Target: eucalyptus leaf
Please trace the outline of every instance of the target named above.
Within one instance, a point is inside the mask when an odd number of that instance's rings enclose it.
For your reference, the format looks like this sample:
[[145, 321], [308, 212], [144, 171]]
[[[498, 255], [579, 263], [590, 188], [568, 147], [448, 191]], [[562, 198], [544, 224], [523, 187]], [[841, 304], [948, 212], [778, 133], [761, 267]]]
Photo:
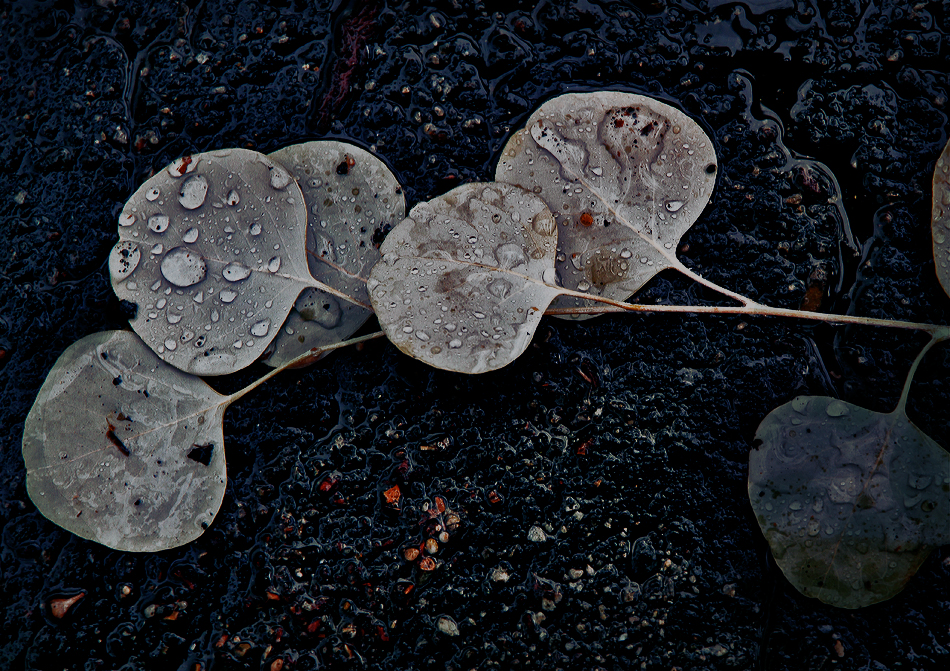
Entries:
[[[314, 278], [343, 292], [368, 305], [370, 301], [366, 286], [370, 270], [380, 257], [378, 245], [384, 233], [405, 217], [405, 201], [401, 187], [393, 174], [379, 158], [352, 144], [327, 139], [290, 146], [268, 155], [289, 171], [301, 186], [308, 211], [307, 243], [309, 271]], [[308, 288], [301, 293], [281, 329], [265, 353], [265, 363], [277, 367], [312, 348], [344, 340], [360, 328], [372, 314], [372, 310], [343, 300], [320, 289]], [[312, 363], [318, 359], [312, 356], [307, 363]]]
[[759, 426], [756, 437], [759, 446], [750, 453], [749, 498], [776, 561], [790, 582], [802, 593], [832, 605], [847, 608], [858, 608], [891, 598], [901, 590], [935, 546], [950, 542], [950, 454], [911, 423], [901, 408], [883, 415], [833, 398], [801, 396], [771, 412]]
[[315, 284], [308, 271], [305, 248], [306, 212], [301, 190], [287, 170], [262, 154], [240, 148], [203, 153], [180, 159], [146, 181], [127, 202], [119, 218], [119, 241], [110, 253], [109, 268], [115, 294], [138, 307], [129, 324], [162, 359], [185, 371], [202, 375], [219, 375], [239, 370], [258, 358], [275, 335], [303, 289]]
[[[546, 102], [530, 116], [525, 128], [516, 132], [505, 146], [496, 170], [495, 180], [515, 184], [542, 196], [556, 217], [558, 232], [557, 272], [560, 286], [621, 301], [636, 293], [650, 278], [666, 268], [683, 266], [675, 257], [675, 247], [703, 210], [714, 188], [717, 162], [713, 144], [699, 125], [678, 109], [644, 96], [616, 91], [564, 94]], [[565, 296], [555, 302], [554, 307], [591, 306], [591, 301]]]
[[501, 368], [525, 351], [546, 307], [561, 291], [555, 285], [554, 257], [557, 244], [554, 217], [541, 198], [508, 183], [465, 184], [433, 200], [416, 205], [405, 219], [390, 232], [380, 249], [384, 259], [373, 268], [368, 285], [374, 310], [387, 337], [403, 352], [438, 368], [465, 373], [478, 373]]
[[933, 178], [932, 201], [932, 233], [935, 264], [937, 276], [945, 292], [950, 296], [950, 141], [944, 148], [936, 163]]
[[138, 552], [163, 550], [188, 543], [202, 534], [219, 510], [227, 486], [222, 421], [229, 398], [218, 394], [202, 381], [163, 362], [137, 336], [125, 330], [92, 334], [69, 347], [59, 358], [42, 386], [25, 423], [22, 444], [29, 496], [44, 516], [73, 533], [115, 549]]

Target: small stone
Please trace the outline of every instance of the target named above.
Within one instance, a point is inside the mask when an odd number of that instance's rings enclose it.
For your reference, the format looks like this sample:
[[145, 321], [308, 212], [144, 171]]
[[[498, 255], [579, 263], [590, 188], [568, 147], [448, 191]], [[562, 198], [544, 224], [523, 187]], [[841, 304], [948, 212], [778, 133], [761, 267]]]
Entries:
[[443, 633], [449, 636], [457, 636], [460, 634], [457, 623], [450, 616], [442, 615], [437, 620], [437, 628]]
[[539, 543], [545, 542], [548, 538], [546, 534], [539, 526], [535, 525], [530, 528], [528, 532], [527, 537], [530, 542]]

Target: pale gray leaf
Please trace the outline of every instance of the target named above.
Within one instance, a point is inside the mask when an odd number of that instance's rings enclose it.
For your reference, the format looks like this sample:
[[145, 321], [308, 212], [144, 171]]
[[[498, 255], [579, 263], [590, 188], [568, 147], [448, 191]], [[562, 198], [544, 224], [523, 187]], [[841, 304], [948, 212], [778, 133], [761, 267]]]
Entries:
[[945, 292], [950, 296], [950, 142], [948, 142], [937, 161], [933, 177], [932, 202], [932, 233], [934, 257], [937, 276]]
[[[632, 295], [657, 273], [676, 264], [675, 253], [678, 242], [704, 209], [714, 187], [717, 164], [713, 143], [697, 123], [673, 107], [641, 95], [612, 91], [560, 95], [544, 104], [530, 116], [525, 128], [516, 132], [505, 147], [496, 170], [496, 181], [513, 183], [542, 196], [556, 216], [558, 227], [557, 273], [562, 287], [622, 301]], [[564, 295], [555, 302], [555, 307], [589, 306], [595, 303]]]
[[29, 496], [43, 515], [68, 531], [115, 549], [140, 552], [161, 550], [186, 544], [201, 535], [219, 510], [227, 484], [222, 423], [227, 398], [218, 394], [199, 379], [162, 362], [137, 336], [125, 330], [92, 334], [69, 347], [59, 358], [42, 386], [25, 423], [22, 445]]
[[180, 159], [146, 181], [127, 202], [119, 219], [119, 241], [108, 259], [113, 287], [119, 298], [137, 305], [136, 316], [129, 321], [134, 329], [163, 360], [185, 371], [202, 375], [219, 375], [239, 370], [253, 362], [271, 341], [302, 290], [312, 284], [305, 255], [306, 211], [300, 189], [288, 171], [262, 154], [241, 148], [203, 153]]
[[553, 285], [556, 238], [554, 219], [541, 198], [509, 184], [491, 183], [462, 185], [444, 195], [414, 207], [408, 217], [391, 231], [382, 246], [383, 260], [372, 269], [369, 285], [373, 307], [388, 338], [403, 352], [441, 369], [470, 373], [479, 373], [500, 368], [519, 356], [528, 345], [545, 309], [560, 291]]
[[[308, 233], [307, 242], [309, 269], [313, 278], [345, 293], [368, 306], [370, 301], [365, 284], [372, 267], [379, 259], [378, 243], [386, 232], [405, 217], [405, 201], [401, 187], [393, 174], [379, 158], [359, 147], [344, 142], [325, 140], [290, 146], [268, 155], [293, 174], [302, 190], [308, 211]], [[373, 314], [370, 310], [314, 288], [308, 288], [298, 298], [294, 308], [265, 354], [265, 363], [276, 367], [313, 348], [341, 341], [353, 334]]]
[[838, 607], [858, 608], [887, 599], [898, 593], [935, 546], [950, 542], [950, 454], [912, 424], [901, 411], [883, 414], [831, 398], [801, 396], [771, 412], [760, 425], [756, 435], [758, 447], [750, 452], [749, 497], [762, 531], [777, 562], [790, 582], [802, 593]]

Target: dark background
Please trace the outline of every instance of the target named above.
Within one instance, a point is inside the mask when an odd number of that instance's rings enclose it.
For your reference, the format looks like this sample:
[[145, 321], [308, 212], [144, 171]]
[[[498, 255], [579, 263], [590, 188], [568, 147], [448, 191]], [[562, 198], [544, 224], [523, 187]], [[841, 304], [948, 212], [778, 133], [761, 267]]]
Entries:
[[[105, 268], [122, 204], [151, 173], [183, 154], [233, 146], [269, 152], [307, 139], [342, 138], [374, 150], [399, 176], [410, 206], [465, 182], [491, 179], [502, 145], [542, 101], [561, 92], [609, 88], [649, 94], [683, 108], [714, 138], [721, 170], [711, 204], [680, 245], [680, 259], [715, 281], [771, 305], [939, 323], [950, 323], [950, 300], [935, 281], [929, 227], [931, 174], [947, 136], [950, 3], [787, 0], [683, 2], [373, 2], [314, 7], [307, 2], [0, 1], [0, 586], [0, 668], [7, 669], [550, 669], [946, 669], [950, 663], [950, 547], [936, 550], [901, 594], [889, 602], [853, 612], [835, 609], [798, 595], [775, 567], [746, 500], [747, 455], [756, 427], [769, 411], [800, 393], [835, 395], [883, 412], [894, 408], [908, 366], [925, 339], [907, 332], [733, 316], [608, 316], [581, 324], [545, 319], [526, 354], [503, 370], [475, 377], [446, 373], [408, 359], [383, 340], [334, 354], [310, 370], [285, 373], [227, 411], [225, 426], [230, 486], [212, 529], [187, 547], [151, 555], [122, 554], [72, 536], [42, 519], [26, 496], [20, 446], [23, 421], [47, 372], [67, 345], [90, 333], [126, 325]], [[925, 359], [913, 389], [909, 415], [944, 446], [950, 448], [950, 349], [940, 345]], [[668, 272], [640, 292], [643, 302], [708, 303], [718, 297]], [[429, 567], [403, 558], [453, 512], [460, 518]], [[236, 390], [265, 371], [259, 365], [211, 383], [221, 392]], [[50, 600], [85, 593], [62, 620], [51, 617]], [[397, 483], [403, 493], [397, 509], [382, 493]], [[547, 532], [545, 543], [528, 540], [533, 525]]]

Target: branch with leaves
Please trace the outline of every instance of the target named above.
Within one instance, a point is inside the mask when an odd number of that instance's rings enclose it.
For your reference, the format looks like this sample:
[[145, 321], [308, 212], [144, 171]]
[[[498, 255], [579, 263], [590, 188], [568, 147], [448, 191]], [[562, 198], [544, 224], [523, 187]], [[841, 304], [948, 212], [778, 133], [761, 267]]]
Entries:
[[[29, 494], [44, 516], [79, 535], [122, 550], [153, 551], [189, 543], [208, 527], [221, 504], [226, 481], [222, 421], [225, 408], [285, 368], [312, 363], [325, 351], [382, 334], [346, 341], [374, 311], [387, 338], [403, 352], [438, 368], [469, 374], [501, 369], [525, 351], [544, 314], [580, 320], [615, 311], [761, 315], [924, 331], [932, 337], [911, 367], [897, 409], [884, 415], [826, 397], [799, 397], [772, 412], [760, 425], [750, 457], [749, 495], [753, 508], [778, 564], [796, 589], [834, 605], [854, 609], [895, 595], [935, 546], [950, 542], [950, 454], [913, 425], [904, 412], [913, 375], [928, 349], [950, 337], [950, 326], [791, 310], [763, 305], [695, 274], [675, 256], [679, 241], [701, 214], [713, 191], [718, 170], [713, 144], [697, 123], [672, 106], [638, 95], [609, 91], [562, 95], [542, 105], [504, 147], [493, 182], [467, 184], [413, 208], [407, 217], [399, 183], [379, 160], [357, 147], [332, 141], [294, 145], [267, 157], [247, 150], [223, 150], [182, 158], [141, 185], [122, 212], [109, 266], [116, 295], [136, 306], [133, 331], [91, 335], [67, 349], [48, 376], [27, 419], [23, 441]], [[624, 302], [663, 269], [672, 269], [738, 303], [734, 306], [646, 305]], [[950, 147], [935, 170], [933, 240], [940, 284], [950, 292]], [[225, 375], [262, 357], [276, 369], [237, 394], [222, 397], [194, 375]]]

